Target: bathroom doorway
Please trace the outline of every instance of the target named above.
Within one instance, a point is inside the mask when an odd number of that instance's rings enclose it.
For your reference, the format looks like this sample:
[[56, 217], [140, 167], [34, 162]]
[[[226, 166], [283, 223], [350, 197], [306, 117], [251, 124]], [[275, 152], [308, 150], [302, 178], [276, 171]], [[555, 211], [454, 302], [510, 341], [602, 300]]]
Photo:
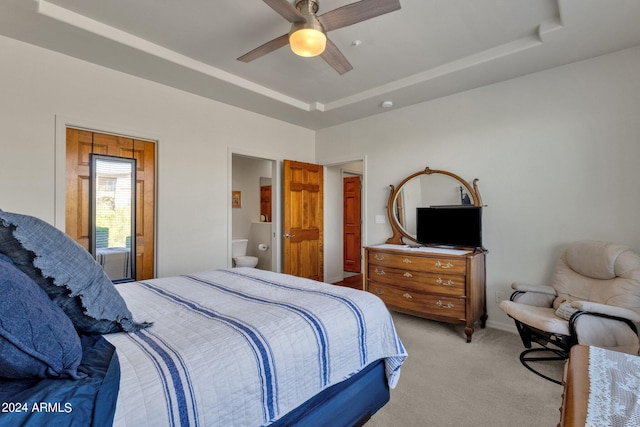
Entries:
[[[278, 271], [277, 243], [275, 238], [277, 225], [274, 220], [277, 216], [277, 196], [276, 161], [237, 153], [231, 153], [231, 191], [230, 240], [248, 239], [247, 247], [245, 256], [256, 257], [258, 262], [256, 268], [272, 271]], [[230, 252], [229, 266], [233, 266], [232, 253]]]

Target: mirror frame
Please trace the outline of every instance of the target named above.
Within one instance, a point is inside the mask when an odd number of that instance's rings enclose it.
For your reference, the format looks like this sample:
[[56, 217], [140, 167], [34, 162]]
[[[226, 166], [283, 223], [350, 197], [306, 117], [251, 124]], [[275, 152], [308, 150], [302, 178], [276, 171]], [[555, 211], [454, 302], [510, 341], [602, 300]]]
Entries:
[[395, 244], [404, 245], [403, 237], [415, 243], [416, 239], [407, 232], [402, 226], [399, 221], [394, 208], [396, 200], [401, 193], [403, 186], [412, 179], [422, 175], [440, 174], [449, 176], [457, 181], [465, 187], [472, 201], [472, 206], [483, 206], [481, 197], [477, 186], [478, 178], [474, 179], [471, 184], [457, 175], [448, 171], [431, 169], [427, 166], [424, 170], [412, 174], [408, 176], [396, 187], [390, 184], [390, 192], [387, 205], [387, 214], [393, 235], [385, 242], [388, 244]]

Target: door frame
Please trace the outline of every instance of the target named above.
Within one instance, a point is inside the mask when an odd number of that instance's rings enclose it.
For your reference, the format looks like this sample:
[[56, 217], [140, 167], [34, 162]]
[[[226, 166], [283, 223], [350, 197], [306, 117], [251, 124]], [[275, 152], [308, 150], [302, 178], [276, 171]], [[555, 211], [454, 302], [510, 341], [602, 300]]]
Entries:
[[[327, 197], [334, 197], [337, 191], [342, 201], [343, 197], [342, 178], [345, 172], [356, 174], [361, 176], [361, 216], [362, 220], [361, 229], [361, 271], [364, 267], [364, 261], [363, 248], [368, 245], [367, 236], [367, 220], [368, 216], [367, 205], [367, 154], [362, 154], [349, 157], [340, 158], [317, 162], [327, 168], [333, 168], [340, 167], [340, 185], [335, 188], [326, 184], [327, 174], [325, 174], [325, 184], [324, 188], [325, 206]], [[344, 165], [357, 162], [362, 162], [362, 172], [344, 169]], [[324, 273], [325, 281], [337, 279], [328, 275], [329, 265], [327, 257], [325, 257], [324, 268]], [[329, 227], [326, 221], [331, 220], [325, 211], [324, 221], [325, 239], [325, 245], [328, 238], [326, 234]], [[342, 220], [342, 209], [338, 218], [340, 225], [340, 237], [343, 232]]]
[[232, 256], [231, 258], [233, 234], [231, 193], [233, 184], [233, 173], [232, 168], [234, 155], [249, 157], [272, 162], [272, 234], [271, 238], [272, 260], [271, 271], [278, 272], [282, 272], [282, 258], [280, 238], [279, 237], [282, 233], [282, 210], [281, 206], [282, 202], [282, 158], [276, 158], [271, 155], [251, 150], [242, 149], [235, 147], [227, 147], [227, 193], [230, 197], [227, 197], [227, 251], [226, 262], [227, 268], [233, 267]]
[[54, 226], [65, 233], [66, 207], [66, 131], [68, 127], [106, 134], [122, 136], [142, 140], [152, 141], [155, 145], [155, 161], [156, 181], [154, 198], [156, 207], [154, 211], [154, 277], [158, 275], [159, 255], [157, 248], [159, 239], [158, 232], [158, 160], [159, 146], [161, 138], [157, 133], [145, 130], [125, 128], [121, 125], [96, 121], [83, 118], [55, 115], [54, 162]]

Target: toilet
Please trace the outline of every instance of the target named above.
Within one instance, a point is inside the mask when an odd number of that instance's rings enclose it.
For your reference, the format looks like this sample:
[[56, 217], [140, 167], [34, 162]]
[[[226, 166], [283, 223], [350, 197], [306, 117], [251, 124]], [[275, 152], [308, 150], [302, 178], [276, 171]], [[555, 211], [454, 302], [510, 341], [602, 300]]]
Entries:
[[258, 257], [251, 256], [247, 256], [246, 254], [248, 243], [248, 239], [237, 239], [232, 241], [232, 257], [235, 267], [256, 267], [258, 263]]

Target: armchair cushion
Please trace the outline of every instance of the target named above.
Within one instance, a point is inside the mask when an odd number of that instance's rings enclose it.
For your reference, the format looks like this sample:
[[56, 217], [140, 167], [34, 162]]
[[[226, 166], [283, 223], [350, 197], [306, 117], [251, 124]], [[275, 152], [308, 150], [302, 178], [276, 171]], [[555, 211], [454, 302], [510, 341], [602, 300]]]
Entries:
[[616, 271], [615, 264], [617, 257], [628, 249], [624, 246], [593, 241], [585, 241], [583, 242], [577, 242], [568, 246], [565, 252], [565, 260], [572, 270], [581, 275], [592, 278], [605, 280], [616, 278]]
[[499, 305], [501, 309], [511, 317], [525, 324], [537, 329], [552, 333], [564, 335], [570, 335], [568, 321], [561, 318], [555, 315], [555, 309], [552, 307], [542, 307], [532, 306], [510, 301], [502, 300]]
[[552, 284], [558, 295], [553, 305], [557, 309], [564, 301], [588, 301], [631, 309], [640, 315], [640, 254], [627, 247], [603, 242], [582, 241], [570, 244], [558, 259]]
[[623, 322], [617, 320], [590, 315], [586, 314], [581, 316], [576, 320], [575, 324], [577, 340], [579, 344], [590, 345], [631, 354], [638, 354], [640, 347], [637, 334]]
[[574, 309], [587, 312], [596, 313], [627, 319], [635, 323], [640, 323], [640, 315], [634, 311], [625, 308], [592, 302], [584, 301], [574, 301], [571, 305]]
[[549, 286], [540, 286], [516, 283], [512, 283], [511, 287], [516, 291], [511, 297], [511, 300], [523, 304], [541, 307], [551, 307], [556, 296], [556, 290]]
[[[576, 332], [578, 343], [585, 345], [592, 345], [617, 351], [621, 351], [630, 354], [638, 354], [640, 350], [640, 344], [637, 336], [632, 329], [620, 321], [586, 314], [579, 317], [576, 321]], [[555, 309], [551, 308], [529, 306], [510, 301], [501, 301], [500, 308], [507, 314], [518, 321], [537, 329], [552, 333], [569, 336], [569, 322], [555, 315]]]

